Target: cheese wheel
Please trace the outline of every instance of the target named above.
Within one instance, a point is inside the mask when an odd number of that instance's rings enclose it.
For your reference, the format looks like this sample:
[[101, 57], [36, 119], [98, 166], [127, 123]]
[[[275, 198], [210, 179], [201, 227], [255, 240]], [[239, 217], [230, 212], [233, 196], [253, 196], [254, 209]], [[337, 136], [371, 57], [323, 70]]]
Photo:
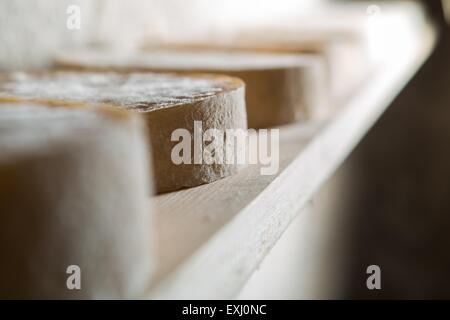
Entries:
[[0, 98], [0, 251], [2, 255], [0, 266], [0, 298], [39, 299], [87, 299], [138, 298], [148, 286], [154, 264], [152, 253], [151, 207], [148, 200], [150, 189], [148, 178], [148, 151], [144, 125], [140, 117], [124, 112], [101, 107], [95, 108], [49, 101], [32, 102], [23, 100]]
[[[330, 91], [329, 97], [333, 104], [338, 104], [347, 99], [368, 75], [372, 71], [367, 36], [364, 32], [364, 25], [357, 28], [327, 27], [327, 24], [310, 26], [301, 25], [286, 27], [275, 27], [264, 29], [244, 29], [228, 37], [216, 37], [212, 38], [172, 42], [164, 42], [160, 44], [149, 44], [143, 47], [148, 51], [163, 48], [173, 50], [226, 50], [239, 52], [246, 51], [251, 52], [287, 54], [308, 54], [322, 57], [325, 65], [327, 87]], [[338, 24], [346, 21], [340, 20]]]
[[264, 30], [252, 30], [241, 33], [235, 43], [235, 50], [242, 50], [243, 46], [250, 50], [257, 48], [261, 51], [318, 54], [323, 56], [326, 63], [331, 100], [340, 102], [348, 98], [369, 74], [371, 63], [369, 56], [367, 41], [367, 37], [361, 29], [364, 29], [364, 24], [357, 29], [340, 27], [311, 29], [275, 28]]
[[297, 121], [306, 120], [323, 113], [328, 101], [328, 89], [326, 85], [326, 73], [323, 59], [316, 55], [283, 54], [216, 50], [154, 50], [146, 52], [125, 53], [113, 52], [106, 50], [92, 50], [63, 54], [57, 60], [57, 64], [63, 68], [100, 70], [131, 71], [220, 73], [240, 78], [246, 83], [246, 99], [248, 122], [248, 127], [259, 128], [277, 126]]
[[[177, 129], [186, 129], [193, 137], [196, 120], [201, 123], [203, 131], [214, 128], [219, 130], [234, 129], [247, 129], [244, 93], [244, 85], [241, 80], [225, 76], [199, 75], [182, 76], [169, 74], [135, 73], [131, 74], [76, 72], [54, 72], [50, 73], [16, 73], [0, 76], [0, 95], [10, 95], [31, 98], [51, 98], [70, 101], [112, 104], [120, 108], [131, 110], [142, 114], [148, 126], [151, 146], [157, 192], [167, 192], [208, 183], [232, 174], [241, 168], [241, 164], [224, 164], [216, 163], [210, 164], [189, 162], [175, 163], [172, 159], [172, 150], [180, 142], [172, 140], [172, 133]], [[195, 158], [193, 153], [191, 159]]]

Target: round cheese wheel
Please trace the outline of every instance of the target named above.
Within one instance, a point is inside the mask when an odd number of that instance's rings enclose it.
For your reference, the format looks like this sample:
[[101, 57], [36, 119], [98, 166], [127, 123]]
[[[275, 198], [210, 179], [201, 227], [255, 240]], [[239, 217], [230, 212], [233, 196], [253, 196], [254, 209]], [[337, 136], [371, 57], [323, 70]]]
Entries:
[[144, 118], [148, 126], [149, 137], [151, 142], [156, 188], [158, 192], [167, 192], [208, 183], [233, 174], [243, 166], [239, 163], [223, 164], [219, 163], [207, 164], [203, 162], [195, 164], [193, 152], [191, 156], [193, 160], [177, 163], [172, 160], [172, 150], [180, 142], [172, 140], [172, 133], [178, 129], [185, 129], [194, 137], [195, 120], [201, 123], [202, 130], [215, 129], [224, 131], [228, 129], [247, 129], [243, 81], [235, 78], [213, 75], [184, 75], [149, 73], [134, 73], [128, 74], [80, 72], [51, 72], [49, 73], [13, 73], [0, 76], [0, 96], [5, 95], [32, 98], [47, 98], [69, 101], [111, 104], [123, 109], [131, 110], [140, 113]]
[[105, 107], [93, 107], [53, 101], [30, 101], [6, 98], [0, 98], [0, 251], [2, 255], [0, 266], [0, 297], [26, 299], [87, 299], [138, 298], [148, 286], [154, 264], [152, 253], [151, 205], [147, 196], [150, 192], [148, 158], [148, 149], [145, 133], [145, 125], [140, 117], [130, 113]]

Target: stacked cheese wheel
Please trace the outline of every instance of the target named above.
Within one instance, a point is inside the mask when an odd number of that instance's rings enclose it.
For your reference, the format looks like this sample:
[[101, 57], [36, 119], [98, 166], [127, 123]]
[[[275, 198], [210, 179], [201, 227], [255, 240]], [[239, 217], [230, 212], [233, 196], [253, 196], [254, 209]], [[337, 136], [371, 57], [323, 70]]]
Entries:
[[195, 72], [224, 74], [242, 79], [246, 85], [246, 97], [248, 120], [248, 126], [252, 128], [263, 128], [281, 125], [297, 121], [303, 121], [322, 114], [328, 105], [325, 65], [323, 59], [318, 55], [271, 53], [236, 51], [215, 49], [197, 49], [179, 48], [176, 50], [164, 49], [155, 49], [143, 52], [117, 52], [99, 49], [61, 54], [57, 61], [60, 67], [80, 70], [110, 70], [126, 72], [137, 71], [166, 72], [177, 72], [188, 73]]
[[238, 163], [195, 163], [194, 158], [195, 146], [189, 158], [193, 160], [178, 164], [172, 160], [172, 151], [177, 142], [171, 138], [176, 129], [186, 129], [193, 137], [196, 121], [201, 124], [203, 132], [209, 129], [225, 131], [229, 129], [247, 129], [247, 124], [244, 95], [244, 83], [236, 78], [214, 75], [180, 75], [145, 73], [119, 74], [115, 73], [69, 72], [51, 72], [49, 73], [14, 73], [0, 76], [0, 96], [5, 95], [30, 98], [56, 99], [88, 103], [112, 104], [119, 109], [132, 110], [142, 115], [148, 127], [149, 139], [153, 150], [152, 154], [157, 192], [167, 192], [208, 183], [235, 173], [242, 165]]
[[104, 106], [90, 106], [54, 101], [30, 101], [11, 98], [0, 98], [0, 248], [2, 262], [0, 266], [0, 298], [137, 298], [148, 285], [152, 268], [151, 209], [148, 199], [150, 191], [148, 180], [148, 151], [144, 125], [139, 116]]

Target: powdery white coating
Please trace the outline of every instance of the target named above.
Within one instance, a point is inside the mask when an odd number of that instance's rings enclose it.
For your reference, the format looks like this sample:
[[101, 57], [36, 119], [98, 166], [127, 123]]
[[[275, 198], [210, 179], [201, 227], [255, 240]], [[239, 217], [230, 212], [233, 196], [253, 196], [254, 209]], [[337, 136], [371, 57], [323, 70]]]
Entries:
[[150, 73], [135, 73], [127, 75], [114, 73], [56, 72], [52, 73], [12, 73], [0, 80], [0, 96], [17, 96], [29, 98], [55, 99], [69, 101], [97, 103], [108, 103], [141, 112], [148, 112], [160, 108], [192, 103], [201, 99], [213, 96], [223, 91], [230, 84], [224, 79], [220, 78], [175, 76], [177, 75]]
[[81, 134], [86, 134], [95, 124], [100, 122], [100, 115], [94, 112], [76, 108], [58, 108], [46, 106], [36, 106], [29, 103], [18, 104], [10, 103], [2, 103], [0, 106], [0, 147], [1, 151], [0, 156], [7, 154], [16, 153], [26, 150], [29, 152], [39, 152], [46, 146], [50, 145], [54, 142], [62, 141], [66, 139], [72, 140]]
[[225, 71], [230, 70], [249, 70], [270, 69], [296, 67], [309, 64], [314, 58], [307, 55], [283, 54], [279, 53], [275, 54], [257, 52], [253, 52], [222, 50], [196, 50], [192, 49], [176, 50], [165, 50], [159, 49], [154, 51], [142, 52], [123, 52], [103, 50], [90, 50], [72, 53], [62, 54], [58, 60], [62, 65], [100, 68], [117, 67], [146, 68], [170, 70], [221, 70]]

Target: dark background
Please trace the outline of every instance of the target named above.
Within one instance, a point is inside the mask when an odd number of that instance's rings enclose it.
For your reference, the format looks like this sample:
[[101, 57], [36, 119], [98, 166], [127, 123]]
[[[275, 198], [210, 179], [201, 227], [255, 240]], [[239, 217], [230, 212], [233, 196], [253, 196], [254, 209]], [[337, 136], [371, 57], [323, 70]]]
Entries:
[[[433, 16], [440, 35], [436, 49], [424, 66], [402, 92], [349, 158], [345, 165], [352, 167], [351, 183], [353, 194], [344, 207], [344, 213], [352, 223], [348, 228], [347, 238], [350, 258], [344, 298], [450, 298], [450, 30], [444, 18], [440, 1], [423, 1]], [[365, 269], [360, 266], [378, 264], [382, 271], [382, 290], [367, 291]]]

